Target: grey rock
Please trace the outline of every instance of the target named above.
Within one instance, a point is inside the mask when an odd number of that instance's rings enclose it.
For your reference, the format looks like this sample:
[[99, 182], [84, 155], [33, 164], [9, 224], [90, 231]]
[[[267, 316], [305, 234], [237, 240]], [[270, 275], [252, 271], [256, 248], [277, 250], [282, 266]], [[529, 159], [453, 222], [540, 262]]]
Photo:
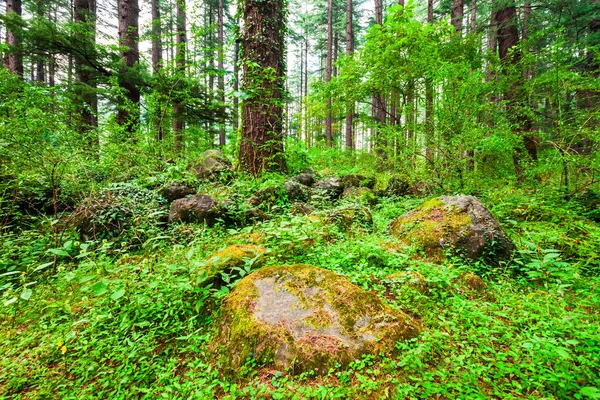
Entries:
[[180, 221], [183, 222], [196, 222], [205, 223], [210, 226], [214, 225], [217, 219], [222, 216], [223, 210], [209, 195], [198, 194], [193, 196], [176, 200], [172, 204], [169, 216], [169, 222], [171, 223]]

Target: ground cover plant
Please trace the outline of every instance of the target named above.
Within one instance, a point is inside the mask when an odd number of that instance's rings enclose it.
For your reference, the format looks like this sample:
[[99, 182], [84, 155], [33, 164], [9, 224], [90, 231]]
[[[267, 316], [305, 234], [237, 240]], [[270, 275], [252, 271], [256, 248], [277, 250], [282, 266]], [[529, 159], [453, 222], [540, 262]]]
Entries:
[[[428, 200], [415, 197], [383, 197], [371, 209], [374, 227], [369, 231], [359, 224], [348, 226], [319, 217], [318, 211], [308, 216], [291, 214], [291, 209], [275, 210], [267, 221], [241, 226], [174, 224], [156, 233], [153, 221], [127, 228], [129, 233], [149, 229], [152, 234], [139, 246], [140, 235], [125, 234], [114, 238], [82, 241], [73, 227], [56, 234], [52, 224], [40, 219], [37, 231], [2, 232], [2, 281], [0, 394], [9, 398], [67, 397], [270, 398], [598, 398], [600, 343], [597, 323], [600, 312], [600, 285], [595, 246], [600, 228], [577, 211], [576, 204], [541, 196], [532, 204], [531, 194], [519, 188], [487, 191], [483, 198], [519, 249], [511, 261], [492, 266], [449, 255], [444, 262], [429, 262], [408, 246], [395, 246], [387, 227], [398, 216]], [[255, 257], [246, 257], [224, 276], [220, 285], [206, 286], [200, 272], [215, 263], [214, 253], [234, 243], [255, 243], [267, 249], [259, 265], [311, 264], [341, 274], [360, 287], [377, 295], [388, 305], [411, 316], [423, 330], [415, 339], [400, 341], [386, 351], [356, 359], [345, 369], [331, 368], [325, 375], [307, 371], [299, 375], [259, 365], [250, 357], [234, 374], [214, 350], [220, 304], [239, 278], [252, 272]], [[325, 211], [356, 203], [344, 200], [332, 204], [317, 195], [314, 205]], [[578, 237], [566, 233], [575, 228]]]

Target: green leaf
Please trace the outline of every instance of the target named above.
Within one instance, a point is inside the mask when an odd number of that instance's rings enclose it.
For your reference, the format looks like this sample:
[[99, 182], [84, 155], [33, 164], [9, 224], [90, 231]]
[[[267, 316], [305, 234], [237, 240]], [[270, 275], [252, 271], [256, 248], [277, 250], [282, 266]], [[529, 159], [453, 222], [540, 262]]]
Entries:
[[584, 387], [578, 392], [582, 395], [592, 399], [600, 399], [600, 390], [596, 387]]
[[32, 290], [31, 289], [27, 289], [23, 291], [20, 296], [22, 300], [28, 301], [30, 298], [32, 294]]
[[13, 297], [15, 298], [12, 298], [4, 302], [4, 306], [7, 306], [17, 301], [18, 299], [18, 297]]
[[92, 291], [95, 296], [100, 296], [104, 294], [108, 291], [107, 288], [106, 284], [105, 284], [102, 282], [97, 282], [91, 289]]
[[125, 289], [121, 289], [115, 292], [110, 296], [112, 300], [117, 300], [122, 297], [123, 297], [125, 293]]
[[48, 252], [49, 252], [56, 255], [61, 256], [69, 256], [69, 253], [62, 249], [49, 249]]

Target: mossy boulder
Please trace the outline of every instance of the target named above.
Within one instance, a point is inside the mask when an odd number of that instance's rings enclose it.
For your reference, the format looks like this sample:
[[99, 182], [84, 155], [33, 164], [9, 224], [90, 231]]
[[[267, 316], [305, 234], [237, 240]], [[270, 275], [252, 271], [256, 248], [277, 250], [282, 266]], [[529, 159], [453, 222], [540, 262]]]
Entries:
[[254, 269], [259, 268], [264, 263], [264, 255], [267, 250], [265, 247], [251, 244], [235, 244], [227, 247], [215, 253], [209, 257], [205, 264], [198, 272], [199, 279], [202, 279], [204, 283], [212, 283], [218, 286], [226, 282], [223, 281], [223, 274], [227, 276], [227, 281], [234, 280], [240, 276], [240, 270], [244, 269], [247, 265]]
[[218, 150], [206, 150], [197, 161], [192, 164], [190, 168], [195, 175], [199, 180], [218, 181], [226, 181], [232, 178], [233, 174], [232, 165], [230, 161]]
[[304, 172], [294, 177], [293, 180], [294, 180], [305, 186], [310, 187], [314, 186], [315, 180], [314, 175], [313, 173], [309, 171], [310, 172]]
[[409, 193], [410, 185], [407, 179], [403, 177], [399, 176], [392, 176], [390, 179], [384, 192], [385, 195], [389, 197], [395, 197], [404, 196]]
[[414, 337], [421, 330], [408, 316], [387, 306], [379, 297], [356, 286], [343, 277], [327, 270], [307, 265], [265, 267], [242, 279], [224, 301], [222, 306], [218, 341], [224, 364], [233, 369], [237, 369], [253, 358], [259, 366], [268, 366], [296, 373], [311, 370], [324, 375], [331, 367], [346, 366], [352, 361], [367, 353], [375, 355], [392, 351], [396, 342]]
[[476, 198], [472, 196], [444, 196], [429, 200], [416, 209], [405, 214], [395, 220], [390, 224], [389, 231], [405, 245], [413, 245], [429, 259], [433, 261], [442, 261], [448, 251], [471, 260], [482, 259], [491, 264], [509, 260], [515, 250], [515, 246], [503, 231], [498, 223], [484, 205]]
[[220, 205], [210, 196], [202, 194], [196, 195], [176, 200], [172, 203], [169, 215], [169, 222], [196, 222], [205, 223], [210, 226], [214, 225], [219, 218], [223, 218], [225, 215], [225, 209]]
[[177, 182], [173, 182], [162, 186], [159, 190], [159, 194], [162, 196], [170, 203], [178, 199], [184, 198], [189, 195], [196, 193], [196, 189], [189, 186], [184, 183]]
[[318, 192], [326, 198], [333, 201], [339, 199], [339, 198], [343, 192], [344, 187], [341, 181], [338, 177], [330, 177], [320, 180], [314, 185]]
[[353, 229], [364, 230], [362, 231], [372, 232], [373, 228], [373, 221], [371, 211], [366, 207], [358, 205], [351, 205], [338, 208], [325, 213], [324, 224], [335, 224], [343, 231], [349, 231]]

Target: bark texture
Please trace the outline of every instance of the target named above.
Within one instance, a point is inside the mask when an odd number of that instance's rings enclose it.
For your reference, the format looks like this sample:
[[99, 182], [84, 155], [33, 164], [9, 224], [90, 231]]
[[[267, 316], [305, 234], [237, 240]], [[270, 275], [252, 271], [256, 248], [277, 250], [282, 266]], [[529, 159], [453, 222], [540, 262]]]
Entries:
[[118, 17], [119, 25], [118, 30], [120, 42], [124, 49], [121, 55], [125, 64], [119, 78], [119, 85], [123, 90], [126, 101], [121, 103], [118, 110], [117, 120], [119, 124], [125, 128], [127, 132], [134, 132], [139, 122], [139, 110], [140, 92], [134, 81], [131, 77], [130, 71], [139, 61], [139, 49], [138, 45], [139, 39], [139, 11], [138, 0], [118, 0]]
[[[9, 47], [10, 45], [10, 51], [7, 56], [5, 62], [7, 69], [22, 78], [23, 76], [23, 57], [20, 48], [21, 41], [18, 33], [7, 29], [6, 36], [6, 42]], [[6, 0], [6, 13], [7, 17], [10, 13], [14, 13], [20, 17], [22, 14], [22, 5], [21, 0]]]
[[[176, 55], [176, 66], [178, 74], [180, 74], [181, 80], [184, 77], [186, 68], [186, 19], [185, 0], [177, 0]], [[182, 150], [183, 146], [184, 124], [184, 107], [178, 95], [176, 95], [173, 105], [173, 131], [175, 143], [175, 148], [178, 150]]]
[[239, 156], [239, 165], [246, 171], [254, 175], [269, 171], [287, 171], [283, 150], [283, 99], [285, 64], [284, 60], [285, 50], [285, 2], [281, 0], [246, 0], [243, 4], [244, 29], [242, 33], [243, 69], [243, 77], [244, 91], [250, 95], [242, 103], [242, 132]]

